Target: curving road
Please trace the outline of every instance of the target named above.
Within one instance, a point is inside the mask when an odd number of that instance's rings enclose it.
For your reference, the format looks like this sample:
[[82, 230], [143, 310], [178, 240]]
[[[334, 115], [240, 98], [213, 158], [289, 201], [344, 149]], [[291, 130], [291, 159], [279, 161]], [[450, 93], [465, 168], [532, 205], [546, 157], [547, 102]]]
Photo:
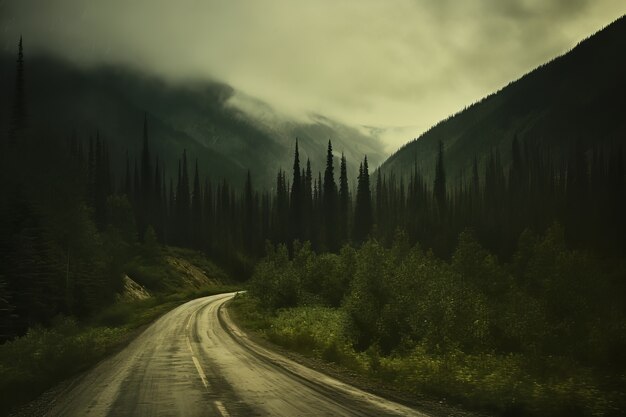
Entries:
[[219, 416], [393, 416], [402, 415], [425, 416], [425, 414], [359, 390], [311, 369], [307, 368], [251, 342], [234, 324], [223, 305], [235, 295], [231, 293], [197, 299], [180, 306], [157, 320], [123, 350], [104, 361], [75, 381], [57, 397], [47, 415], [52, 416]]

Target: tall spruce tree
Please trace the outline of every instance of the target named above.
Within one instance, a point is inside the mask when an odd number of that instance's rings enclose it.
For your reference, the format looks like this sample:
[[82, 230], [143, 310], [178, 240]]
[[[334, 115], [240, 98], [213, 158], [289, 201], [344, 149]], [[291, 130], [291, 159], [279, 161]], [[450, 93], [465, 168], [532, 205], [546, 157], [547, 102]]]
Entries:
[[350, 206], [350, 194], [347, 173], [347, 163], [344, 155], [342, 152], [340, 169], [339, 192], [339, 208], [338, 223], [339, 240], [342, 245], [347, 242], [349, 238]]
[[16, 74], [14, 98], [9, 135], [9, 143], [14, 144], [17, 140], [20, 133], [25, 128], [27, 123], [26, 104], [25, 92], [24, 73], [24, 64], [23, 41], [21, 35], [18, 46], [18, 54], [16, 64]]
[[340, 245], [337, 226], [337, 210], [338, 196], [337, 187], [334, 176], [334, 159], [331, 142], [329, 139], [327, 152], [326, 167], [324, 175], [323, 192], [322, 196], [323, 206], [324, 234], [324, 243], [329, 251], [334, 252], [338, 250]]
[[311, 240], [311, 225], [313, 213], [313, 182], [311, 165], [309, 157], [307, 159], [306, 168], [304, 180], [303, 201], [303, 240]]
[[129, 198], [129, 202], [132, 194], [131, 176], [130, 169], [130, 163], [129, 158], [128, 151], [126, 151], [125, 172], [123, 189], [123, 193]]
[[198, 250], [201, 246], [202, 219], [202, 199], [198, 166], [198, 162], [196, 158], [195, 164], [193, 184], [193, 189], [191, 199], [192, 199], [191, 206], [191, 222], [190, 229], [192, 232], [192, 243]]
[[301, 175], [298, 144], [298, 140], [296, 137], [293, 168], [293, 175], [291, 187], [289, 220], [291, 225], [290, 230], [290, 240], [302, 239], [303, 235], [302, 227], [303, 221], [303, 183]]
[[366, 240], [371, 231], [373, 220], [371, 194], [367, 157], [365, 157], [359, 168], [359, 173], [357, 187], [357, 192], [355, 208], [353, 235], [355, 242], [360, 243]]
[[152, 177], [153, 173], [150, 154], [148, 133], [147, 114], [144, 113], [143, 130], [143, 136], [141, 156], [140, 176], [139, 205], [139, 220], [138, 225], [140, 238], [142, 237], [148, 225], [150, 225], [153, 221], [151, 214], [152, 214], [153, 197], [153, 187], [154, 183]]
[[179, 175], [178, 186], [176, 194], [176, 202], [177, 232], [179, 235], [179, 244], [189, 244], [190, 242], [189, 234], [190, 216], [190, 191], [186, 150], [183, 150], [182, 161], [179, 165]]
[[164, 202], [165, 194], [163, 190], [161, 167], [160, 166], [158, 156], [155, 159], [154, 185], [153, 192], [153, 204], [149, 209], [152, 213], [153, 225], [158, 236], [161, 240], [163, 238], [164, 222]]
[[244, 185], [243, 218], [243, 227], [244, 247], [249, 254], [254, 254], [257, 247], [257, 222], [255, 216], [255, 201], [250, 170], [247, 171], [246, 180]]
[[444, 148], [443, 143], [440, 139], [438, 142], [438, 149], [437, 160], [435, 170], [435, 176], [433, 188], [433, 193], [440, 215], [444, 216], [446, 209], [446, 177], [444, 163]]
[[213, 193], [211, 183], [208, 178], [205, 178], [204, 194], [203, 211], [203, 221], [202, 223], [204, 227], [203, 232], [203, 242], [205, 250], [209, 251], [212, 250], [213, 242], [213, 230], [214, 212]]
[[139, 204], [140, 198], [140, 179], [138, 171], [137, 160], [135, 156], [133, 166], [133, 194], [132, 196], [133, 202], [136, 206]]
[[97, 132], [96, 137], [95, 153], [94, 157], [93, 192], [93, 204], [95, 215], [95, 220], [98, 227], [103, 230], [106, 224], [106, 210], [107, 188], [107, 184], [106, 171], [107, 173], [104, 145], [100, 138], [99, 132]]

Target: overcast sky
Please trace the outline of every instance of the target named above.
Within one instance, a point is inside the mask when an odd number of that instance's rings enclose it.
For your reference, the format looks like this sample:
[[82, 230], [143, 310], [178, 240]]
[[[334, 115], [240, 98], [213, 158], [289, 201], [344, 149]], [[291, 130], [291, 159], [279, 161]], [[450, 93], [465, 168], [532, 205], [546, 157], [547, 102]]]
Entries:
[[501, 87], [537, 66], [570, 49], [579, 41], [626, 13], [625, 0], [309, 0], [0, 0], [0, 42], [5, 51], [14, 52], [18, 34], [23, 34], [27, 52], [46, 51], [85, 66], [110, 63], [127, 65], [174, 81], [187, 79], [210, 78], [226, 82], [242, 93], [237, 102], [244, 103], [243, 97], [255, 97], [268, 103], [279, 113], [298, 119], [317, 113], [354, 126], [370, 127], [381, 135], [389, 152], [440, 120]]

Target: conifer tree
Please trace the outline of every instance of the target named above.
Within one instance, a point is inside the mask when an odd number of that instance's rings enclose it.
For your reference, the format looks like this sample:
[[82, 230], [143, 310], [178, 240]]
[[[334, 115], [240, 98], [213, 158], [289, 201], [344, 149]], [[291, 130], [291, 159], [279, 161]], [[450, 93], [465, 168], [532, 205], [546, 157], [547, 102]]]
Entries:
[[296, 137], [293, 168], [293, 177], [291, 186], [290, 207], [290, 212], [289, 219], [291, 226], [290, 240], [302, 239], [303, 235], [302, 231], [303, 215], [303, 186], [300, 167], [298, 141]]
[[366, 240], [371, 230], [373, 221], [371, 195], [367, 157], [365, 157], [363, 162], [360, 164], [355, 209], [353, 234], [355, 242], [360, 243]]
[[275, 203], [276, 210], [275, 211], [274, 221], [275, 235], [278, 242], [287, 243], [289, 238], [288, 235], [288, 224], [289, 200], [288, 187], [286, 177], [286, 173], [281, 169], [278, 174], [277, 179], [277, 183]]
[[211, 251], [213, 244], [212, 240], [213, 238], [213, 228], [214, 214], [213, 193], [210, 181], [207, 177], [205, 180], [204, 192], [203, 213], [203, 218], [202, 222], [203, 226], [203, 245], [205, 249]]
[[334, 167], [332, 146], [330, 139], [328, 143], [326, 166], [324, 175], [323, 192], [322, 196], [323, 206], [324, 236], [324, 242], [328, 250], [332, 252], [339, 250], [339, 239], [337, 227], [337, 208], [338, 198], [337, 187], [334, 176]]
[[179, 164], [179, 174], [178, 185], [176, 195], [176, 211], [178, 239], [181, 244], [189, 244], [190, 199], [190, 193], [189, 178], [188, 174], [186, 150], [183, 150], [182, 160]]
[[133, 180], [133, 201], [137, 210], [140, 199], [141, 188], [140, 183], [140, 179], [138, 171], [137, 161], [135, 157], [134, 159]]
[[125, 172], [124, 181], [123, 192], [129, 199], [129, 201], [132, 194], [131, 176], [130, 169], [130, 164], [129, 160], [128, 151], [126, 151]]
[[94, 145], [92, 136], [89, 139], [89, 144], [87, 160], [87, 175], [86, 194], [87, 204], [91, 207], [93, 207], [95, 203], [95, 181], [96, 165]]
[[148, 208], [153, 214], [151, 217], [153, 221], [153, 225], [158, 236], [161, 240], [163, 237], [164, 223], [164, 193], [162, 189], [162, 178], [161, 169], [159, 163], [159, 158], [157, 157], [155, 161], [153, 204]]
[[107, 170], [105, 166], [106, 162], [104, 146], [100, 138], [99, 132], [96, 133], [96, 142], [94, 159], [93, 190], [93, 204], [95, 215], [96, 224], [102, 231], [106, 224], [106, 209], [107, 187], [107, 181], [106, 174]]
[[17, 140], [19, 134], [26, 126], [27, 121], [26, 108], [25, 88], [24, 83], [24, 65], [23, 40], [21, 35], [18, 46], [18, 55], [16, 63], [16, 74], [15, 89], [11, 123], [9, 135], [9, 143], [14, 144]]
[[244, 210], [243, 217], [243, 227], [244, 247], [249, 254], [255, 253], [257, 242], [257, 223], [255, 217], [255, 203], [250, 170], [248, 170], [244, 187], [244, 197], [243, 206]]
[[191, 197], [192, 202], [191, 213], [191, 228], [194, 248], [200, 248], [201, 244], [201, 230], [203, 229], [202, 224], [202, 199], [197, 159], [196, 158], [195, 165], [192, 196]]
[[472, 168], [472, 193], [474, 197], [478, 196], [480, 192], [480, 182], [479, 177], [478, 162], [477, 157], [474, 157]]
[[382, 192], [382, 176], [381, 169], [377, 169], [376, 188], [376, 195], [375, 212], [376, 224], [381, 228], [381, 219], [383, 215]]
[[141, 155], [140, 178], [140, 187], [138, 190], [138, 227], [139, 235], [142, 239], [146, 229], [154, 220], [152, 215], [154, 202], [154, 197], [153, 190], [154, 182], [152, 177], [153, 173], [150, 154], [149, 145], [147, 119], [147, 115], [144, 113], [143, 132], [143, 139]]
[[176, 239], [176, 229], [178, 225], [177, 218], [177, 211], [175, 193], [173, 181], [172, 177], [170, 177], [169, 186], [168, 209], [168, 218], [166, 231], [164, 239], [165, 243], [172, 243], [171, 239]]
[[311, 159], [307, 158], [306, 169], [304, 179], [303, 202], [303, 240], [311, 240], [311, 225], [313, 213], [313, 182], [311, 166], [310, 160]]
[[143, 141], [141, 159], [141, 190], [142, 204], [147, 205], [151, 202], [153, 181], [152, 180], [152, 171], [148, 136], [147, 115], [144, 113], [143, 134]]
[[508, 183], [509, 191], [514, 195], [518, 195], [521, 191], [522, 184], [523, 178], [523, 165], [521, 152], [518, 140], [516, 134], [512, 141], [511, 160], [511, 164], [509, 172], [509, 185]]
[[438, 142], [438, 149], [437, 160], [435, 170], [435, 176], [433, 189], [433, 193], [435, 200], [437, 204], [440, 215], [444, 215], [446, 207], [446, 177], [444, 163], [444, 150], [443, 143], [440, 139]]
[[344, 155], [342, 152], [340, 169], [339, 192], [339, 213], [338, 217], [339, 229], [339, 240], [341, 244], [348, 242], [349, 232], [349, 223], [350, 201], [350, 195], [347, 174], [347, 163]]

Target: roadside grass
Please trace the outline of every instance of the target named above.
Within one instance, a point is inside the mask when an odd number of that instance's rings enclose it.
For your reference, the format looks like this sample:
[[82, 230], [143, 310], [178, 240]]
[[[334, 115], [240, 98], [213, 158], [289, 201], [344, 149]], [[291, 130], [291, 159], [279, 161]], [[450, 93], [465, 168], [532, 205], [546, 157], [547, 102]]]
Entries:
[[185, 283], [181, 276], [181, 271], [169, 263], [167, 258], [171, 257], [185, 260], [201, 271], [212, 280], [216, 282], [228, 282], [230, 279], [226, 272], [209, 259], [202, 254], [193, 250], [175, 247], [165, 247], [158, 250], [156, 254], [138, 254], [128, 261], [125, 266], [125, 271], [133, 280], [157, 293], [170, 293], [178, 291]]
[[612, 384], [596, 371], [561, 357], [527, 358], [520, 354], [469, 354], [459, 351], [437, 354], [418, 346], [409, 351], [385, 356], [381, 355], [377, 349], [371, 348], [364, 352], [355, 351], [342, 331], [343, 312], [339, 309], [315, 306], [307, 306], [280, 310], [275, 313], [265, 312], [254, 298], [246, 294], [236, 296], [229, 306], [235, 319], [245, 330], [254, 332], [272, 343], [305, 355], [336, 364], [380, 384], [417, 399], [425, 397], [503, 416], [620, 416], [626, 403], [625, 394], [611, 388]]
[[[104, 358], [129, 343], [141, 328], [177, 306], [196, 298], [240, 290], [241, 286], [218, 284], [207, 284], [198, 288], [181, 288], [182, 283], [174, 268], [166, 264], [162, 257], [144, 258], [133, 259], [126, 270], [142, 271], [139, 281], [144, 285], [157, 289], [152, 297], [143, 300], [121, 301], [113, 304], [94, 315], [79, 322], [73, 317], [57, 316], [50, 327], [33, 327], [23, 336], [0, 345], [0, 415], [7, 415], [16, 407], [33, 399], [56, 384], [91, 367]], [[187, 260], [217, 282], [228, 282], [228, 276], [211, 262], [193, 251], [175, 248], [166, 248], [163, 252]]]

